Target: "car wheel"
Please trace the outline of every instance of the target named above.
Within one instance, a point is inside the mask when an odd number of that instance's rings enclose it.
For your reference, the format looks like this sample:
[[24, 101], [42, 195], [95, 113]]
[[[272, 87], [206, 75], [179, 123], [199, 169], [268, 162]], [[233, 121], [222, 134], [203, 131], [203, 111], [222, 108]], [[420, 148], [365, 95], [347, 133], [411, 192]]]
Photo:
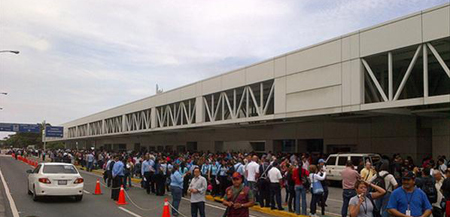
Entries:
[[79, 196], [75, 196], [75, 201], [78, 202], [82, 200], [83, 196], [84, 195], [77, 195]]
[[33, 189], [32, 195], [33, 201], [38, 201], [39, 200], [39, 196], [36, 195], [36, 191], [34, 186]]

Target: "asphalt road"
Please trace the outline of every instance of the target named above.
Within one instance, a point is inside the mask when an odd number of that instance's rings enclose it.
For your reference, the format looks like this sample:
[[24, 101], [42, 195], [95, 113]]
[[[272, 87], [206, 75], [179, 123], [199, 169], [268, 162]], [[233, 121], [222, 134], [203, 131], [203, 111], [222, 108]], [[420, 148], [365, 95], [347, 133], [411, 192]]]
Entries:
[[[121, 206], [117, 206], [114, 201], [110, 198], [110, 190], [102, 187], [103, 195], [92, 195], [91, 192], [94, 192], [96, 180], [100, 177], [98, 175], [81, 171], [82, 175], [85, 180], [85, 193], [82, 202], [76, 202], [71, 198], [49, 198], [35, 203], [27, 193], [27, 175], [26, 171], [31, 167], [22, 162], [17, 161], [8, 156], [0, 156], [0, 169], [5, 179], [18, 210], [20, 217], [77, 217], [81, 216], [98, 217], [114, 216], [117, 217], [158, 217], [162, 215], [164, 198], [168, 198], [171, 202], [170, 196], [160, 197], [152, 195], [147, 195], [143, 189], [136, 187], [126, 191], [135, 204], [146, 210], [142, 210], [130, 203], [131, 201], [127, 198], [128, 205]], [[224, 211], [224, 207], [221, 204], [213, 202], [207, 202], [206, 213], [208, 217], [221, 217]], [[190, 217], [190, 202], [184, 198], [180, 205], [180, 212]], [[257, 217], [269, 217], [269, 215], [252, 211], [250, 216]], [[8, 200], [4, 197], [5, 207], [9, 207]], [[3, 196], [5, 194], [2, 183], [1, 191]], [[5, 213], [6, 216], [12, 216], [11, 213]]]

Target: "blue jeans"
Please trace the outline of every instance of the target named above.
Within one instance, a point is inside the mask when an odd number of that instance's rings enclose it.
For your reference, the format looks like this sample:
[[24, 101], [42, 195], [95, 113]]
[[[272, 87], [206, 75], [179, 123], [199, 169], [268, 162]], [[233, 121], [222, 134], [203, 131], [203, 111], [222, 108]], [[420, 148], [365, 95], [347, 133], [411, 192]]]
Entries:
[[343, 192], [343, 205], [341, 211], [341, 213], [342, 217], [347, 217], [349, 202], [352, 197], [356, 196], [356, 191], [353, 189], [344, 189]]
[[173, 205], [172, 211], [172, 215], [177, 216], [178, 216], [178, 214], [177, 210], [179, 209], [179, 205], [182, 197], [182, 189], [178, 187], [170, 186], [171, 190], [172, 198], [172, 207]]
[[301, 195], [302, 207], [302, 215], [307, 215], [307, 209], [306, 194], [306, 190], [303, 185], [296, 185], [295, 188], [295, 211], [297, 215], [300, 215], [300, 197]]
[[93, 168], [92, 169], [93, 165], [93, 162], [87, 162], [87, 171], [90, 172], [91, 172]]
[[376, 200], [375, 201], [376, 206], [380, 209], [382, 217], [388, 217], [391, 215], [388, 212], [386, 207], [387, 207], [391, 193], [392, 192], [387, 192], [383, 197]]

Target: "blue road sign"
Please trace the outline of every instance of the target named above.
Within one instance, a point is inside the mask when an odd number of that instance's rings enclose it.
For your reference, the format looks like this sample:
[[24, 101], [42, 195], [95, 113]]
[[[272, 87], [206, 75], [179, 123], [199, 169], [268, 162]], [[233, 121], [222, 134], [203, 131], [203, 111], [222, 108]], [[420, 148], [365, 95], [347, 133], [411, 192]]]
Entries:
[[19, 126], [19, 132], [25, 132], [40, 133], [40, 126], [36, 124], [22, 124], [20, 125]]
[[46, 137], [61, 137], [59, 138], [63, 137], [63, 132], [64, 128], [63, 127], [55, 126], [46, 126], [46, 130], [45, 133]]
[[35, 124], [24, 124], [6, 123], [0, 123], [0, 131], [15, 132], [25, 132], [38, 133], [40, 132], [40, 128], [39, 125]]

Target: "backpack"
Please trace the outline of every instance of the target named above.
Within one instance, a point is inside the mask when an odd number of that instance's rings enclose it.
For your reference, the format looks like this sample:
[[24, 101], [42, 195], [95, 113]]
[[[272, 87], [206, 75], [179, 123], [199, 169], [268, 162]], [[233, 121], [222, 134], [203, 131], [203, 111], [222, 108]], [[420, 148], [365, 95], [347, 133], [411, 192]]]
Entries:
[[301, 168], [299, 168], [300, 172], [300, 178], [305, 189], [310, 189], [311, 185], [311, 183], [307, 175], [303, 173], [303, 169]]
[[380, 176], [378, 172], [377, 171], [376, 177], [372, 182], [372, 184], [376, 185], [384, 189], [385, 190], [387, 190], [386, 187], [385, 179], [389, 173], [384, 174], [386, 175]]
[[436, 203], [437, 201], [437, 190], [436, 190], [434, 182], [432, 178], [431, 178], [428, 177], [423, 179], [423, 184], [421, 189], [423, 190], [426, 195], [430, 203]]

